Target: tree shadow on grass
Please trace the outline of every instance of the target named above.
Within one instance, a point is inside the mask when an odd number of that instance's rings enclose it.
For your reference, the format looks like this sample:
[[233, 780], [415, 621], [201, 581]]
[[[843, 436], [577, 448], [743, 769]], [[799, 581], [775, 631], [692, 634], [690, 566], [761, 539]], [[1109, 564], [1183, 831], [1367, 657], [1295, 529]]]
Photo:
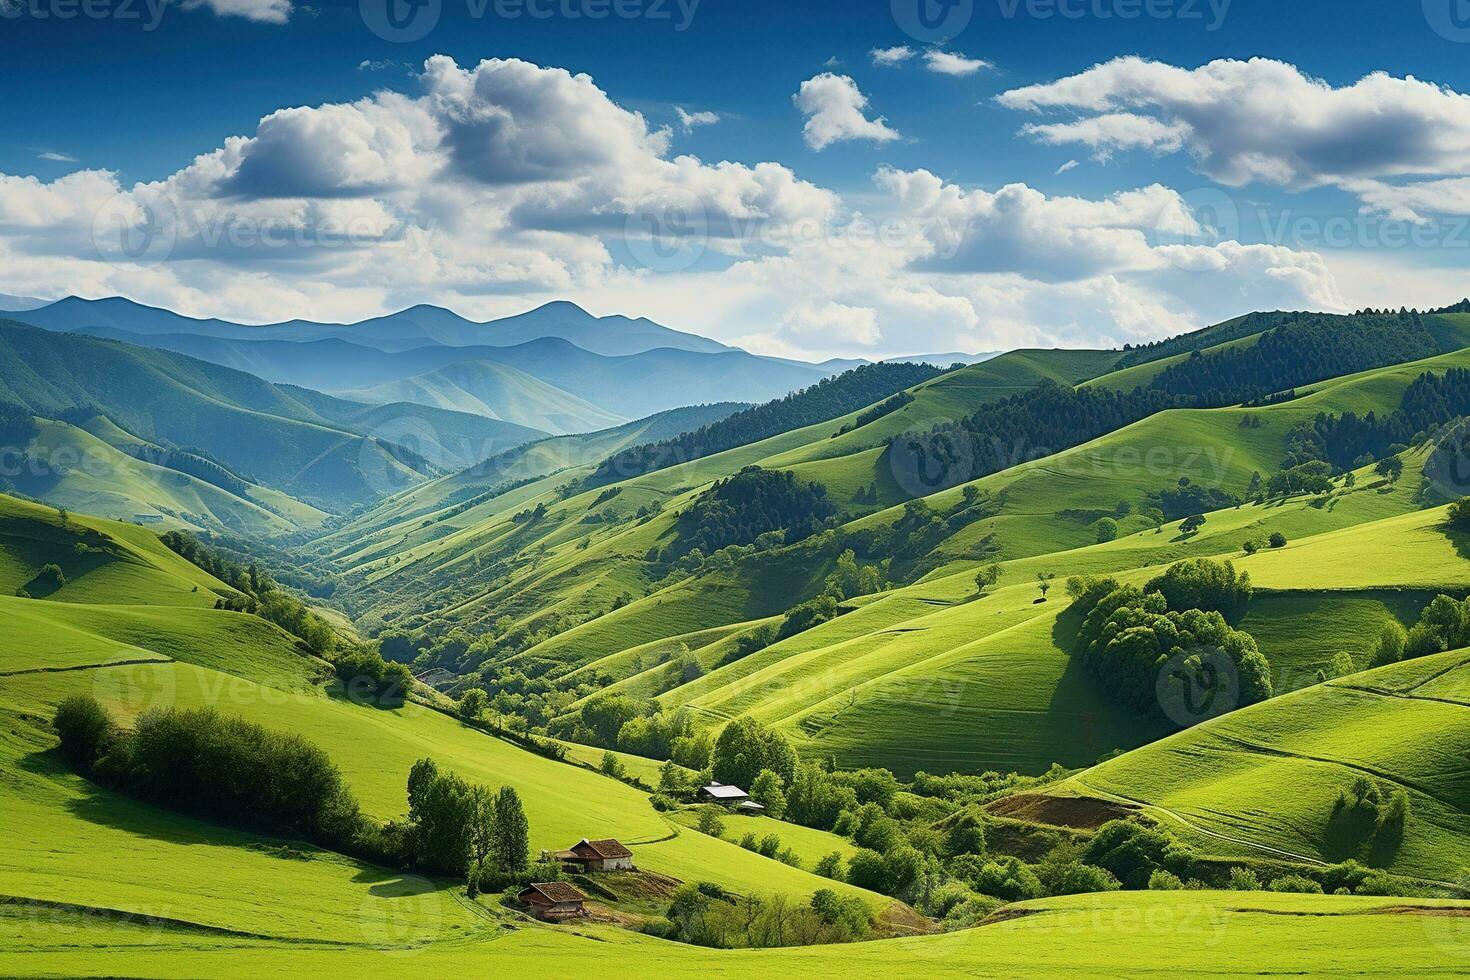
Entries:
[[1460, 558], [1470, 560], [1470, 530], [1456, 527], [1446, 522], [1438, 525], [1437, 529], [1448, 538]]

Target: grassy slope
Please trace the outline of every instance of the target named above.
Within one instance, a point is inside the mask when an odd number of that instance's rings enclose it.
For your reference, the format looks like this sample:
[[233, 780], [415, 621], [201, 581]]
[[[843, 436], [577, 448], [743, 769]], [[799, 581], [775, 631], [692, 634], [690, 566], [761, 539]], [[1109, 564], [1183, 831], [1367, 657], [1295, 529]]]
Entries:
[[[463, 909], [451, 906], [428, 937], [403, 923], [379, 944], [368, 930], [346, 928], [335, 945], [318, 947], [266, 939], [224, 937], [94, 917], [6, 913], [13, 928], [0, 931], [0, 969], [13, 975], [78, 974], [95, 970], [95, 958], [105, 950], [110, 971], [135, 976], [181, 977], [310, 975], [355, 977], [408, 970], [433, 975], [517, 974], [683, 976], [730, 978], [757, 976], [885, 978], [922, 971], [924, 977], [1053, 977], [1305, 974], [1433, 978], [1464, 973], [1467, 928], [1462, 905], [1442, 902], [1240, 893], [1142, 892], [1068, 897], [1024, 903], [1021, 914], [972, 931], [844, 946], [732, 952], [687, 947], [601, 926], [521, 928], [508, 933], [467, 922]], [[364, 922], [376, 927], [383, 907], [364, 905]], [[413, 911], [425, 898], [410, 895], [397, 902]]]
[[18, 478], [16, 489], [53, 505], [112, 519], [129, 520], [139, 513], [163, 517], [165, 526], [193, 529], [220, 528], [251, 535], [276, 535], [319, 523], [325, 513], [276, 492], [257, 487], [251, 492], [261, 500], [246, 498], [182, 472], [131, 457], [90, 432], [59, 421], [37, 420], [37, 433], [27, 452], [41, 459], [76, 461], [55, 475]]
[[406, 402], [500, 419], [554, 434], [599, 430], [619, 425], [626, 420], [566, 391], [560, 389], [516, 368], [491, 361], [469, 361], [455, 364], [404, 380], [386, 382], [370, 387], [335, 392], [341, 397], [374, 404]]
[[[1459, 651], [1385, 667], [1300, 690], [1219, 718], [1104, 763], [1072, 779], [1057, 791], [1122, 797], [1142, 803], [1151, 814], [1206, 842], [1212, 849], [1259, 854], [1258, 845], [1328, 862], [1352, 857], [1402, 873], [1443, 879], [1470, 862], [1470, 796], [1464, 776], [1470, 748], [1470, 653]], [[1403, 838], [1388, 834], [1366, 843], [1333, 815], [1334, 800], [1358, 775], [1368, 775], [1385, 791], [1400, 787], [1410, 794], [1411, 812]]]

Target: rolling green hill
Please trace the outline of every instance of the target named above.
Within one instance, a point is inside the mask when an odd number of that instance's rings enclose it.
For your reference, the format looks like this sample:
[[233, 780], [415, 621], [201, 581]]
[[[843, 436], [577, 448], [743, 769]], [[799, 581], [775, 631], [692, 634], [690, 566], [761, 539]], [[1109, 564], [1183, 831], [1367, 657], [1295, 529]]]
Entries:
[[[1349, 857], [1411, 875], [1439, 879], [1470, 862], [1470, 797], [1463, 777], [1470, 717], [1470, 653], [1458, 651], [1375, 669], [1307, 688], [1231, 713], [1099, 765], [1060, 785], [1056, 791], [1129, 802], [1184, 834], [1225, 853], [1284, 853], [1316, 862], [1340, 861]], [[1409, 795], [1409, 818], [1402, 830], [1387, 827], [1375, 832], [1336, 804], [1339, 790], [1348, 791], [1359, 776], [1368, 778], [1386, 795], [1397, 789]]]
[[534, 430], [488, 419], [419, 406], [368, 406], [298, 389], [275, 386], [252, 376], [170, 353], [42, 330], [0, 320], [0, 401], [49, 419], [79, 410], [88, 415], [103, 414], [135, 437], [172, 448], [204, 451], [216, 456], [240, 476], [330, 509], [363, 502], [440, 474], [439, 466], [461, 466], [540, 435]]
[[351, 400], [376, 404], [406, 402], [497, 419], [555, 434], [578, 433], [614, 427], [626, 420], [510, 366], [488, 361], [470, 361], [453, 364], [426, 374], [364, 388], [335, 390], [336, 395]]

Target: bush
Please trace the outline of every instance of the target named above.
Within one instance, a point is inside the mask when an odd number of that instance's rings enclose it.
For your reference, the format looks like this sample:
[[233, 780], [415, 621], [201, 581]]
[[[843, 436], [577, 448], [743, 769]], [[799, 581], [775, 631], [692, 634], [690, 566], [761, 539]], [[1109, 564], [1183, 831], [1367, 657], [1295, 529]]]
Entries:
[[1407, 634], [1401, 625], [1394, 621], [1388, 621], [1383, 627], [1372, 661], [1375, 667], [1399, 662], [1403, 659], [1407, 640]]
[[1077, 861], [1052, 865], [1043, 865], [1040, 869], [1040, 876], [1047, 894], [1053, 896], [1102, 892], [1118, 890], [1121, 886], [1117, 878], [1105, 869]]
[[387, 662], [373, 649], [358, 647], [341, 653], [333, 666], [347, 699], [358, 704], [374, 704], [384, 707], [402, 706], [413, 683], [413, 676], [407, 665]]
[[1227, 881], [1226, 889], [1236, 891], [1263, 891], [1263, 886], [1258, 876], [1253, 870], [1237, 866], [1231, 868]]
[[60, 753], [73, 767], [84, 773], [90, 772], [98, 760], [107, 750], [116, 736], [117, 729], [105, 708], [92, 696], [76, 695], [63, 700], [57, 708], [53, 724], [60, 739]]
[[1172, 871], [1177, 875], [1187, 871], [1192, 863], [1192, 853], [1163, 830], [1147, 828], [1129, 821], [1115, 820], [1104, 824], [1095, 835], [1084, 853], [1084, 861], [1109, 870], [1125, 888], [1136, 889], [1146, 888], [1154, 871], [1161, 869]]
[[1157, 869], [1151, 873], [1147, 884], [1148, 890], [1181, 890], [1185, 887], [1183, 881], [1176, 875], [1164, 869]]
[[813, 868], [814, 873], [822, 877], [839, 881], [846, 880], [847, 875], [844, 866], [842, 854], [840, 851], [833, 851], [823, 856]]
[[1314, 894], [1323, 894], [1323, 889], [1320, 883], [1304, 876], [1295, 874], [1291, 874], [1274, 879], [1269, 886], [1269, 891], [1287, 893]]
[[1105, 517], [1095, 523], [1096, 540], [1099, 544], [1113, 541], [1118, 537], [1120, 528], [1118, 522], [1110, 517]]
[[1018, 901], [1042, 897], [1045, 891], [1036, 873], [1028, 866], [1015, 857], [1003, 857], [998, 860], [986, 862], [971, 883], [976, 891], [1009, 901]]
[[1448, 513], [1448, 523], [1452, 526], [1462, 528], [1470, 528], [1470, 497], [1463, 497], [1449, 505]]
[[697, 820], [697, 829], [702, 833], [716, 837], [722, 837], [724, 832], [724, 824], [719, 807], [714, 804], [707, 804], [700, 808]]
[[1276, 549], [1284, 547], [1288, 542], [1284, 534], [1280, 532], [1273, 532], [1268, 539], [1268, 543], [1271, 548]]

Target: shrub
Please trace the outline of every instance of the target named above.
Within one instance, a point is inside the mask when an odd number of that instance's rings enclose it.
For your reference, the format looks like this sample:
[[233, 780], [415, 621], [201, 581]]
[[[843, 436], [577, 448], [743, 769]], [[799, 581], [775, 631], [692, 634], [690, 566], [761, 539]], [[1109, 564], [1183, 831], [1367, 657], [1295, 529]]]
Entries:
[[348, 650], [340, 654], [333, 667], [348, 700], [359, 704], [368, 703], [386, 707], [399, 706], [403, 704], [413, 683], [413, 675], [405, 664], [387, 662], [373, 649], [360, 647]]
[[724, 832], [724, 825], [721, 812], [715, 804], [707, 804], [699, 809], [697, 828], [701, 833], [716, 837], [722, 837]]
[[1269, 891], [1287, 893], [1314, 894], [1323, 894], [1323, 887], [1317, 882], [1302, 875], [1292, 874], [1273, 879], [1269, 886]]
[[1390, 620], [1383, 626], [1372, 662], [1374, 666], [1378, 666], [1396, 663], [1403, 659], [1407, 638], [1404, 628], [1396, 622]]
[[1077, 861], [1072, 861], [1054, 865], [1042, 865], [1040, 875], [1047, 894], [1053, 896], [1099, 892], [1118, 890], [1121, 886], [1117, 878], [1105, 869]]
[[107, 751], [117, 733], [116, 727], [105, 708], [92, 696], [76, 695], [63, 700], [57, 708], [53, 724], [60, 739], [60, 752], [71, 765], [83, 773], [90, 772], [100, 757]]
[[1094, 836], [1084, 854], [1084, 861], [1106, 869], [1115, 876], [1125, 888], [1140, 889], [1147, 887], [1152, 873], [1161, 868], [1178, 873], [1186, 871], [1192, 862], [1191, 852], [1164, 831], [1144, 827], [1128, 821], [1116, 820], [1104, 824]]
[[1183, 881], [1176, 875], [1164, 869], [1157, 869], [1150, 874], [1147, 886], [1149, 890], [1181, 890], [1185, 887]]
[[1288, 542], [1284, 534], [1280, 532], [1273, 532], [1268, 539], [1268, 543], [1271, 548], [1276, 549], [1284, 547]]
[[825, 855], [818, 861], [813, 870], [815, 874], [828, 879], [841, 881], [847, 879], [841, 851], [834, 851]]
[[1118, 537], [1120, 528], [1118, 522], [1110, 517], [1105, 517], [1095, 523], [1096, 540], [1099, 544], [1113, 541]]
[[1448, 513], [1448, 523], [1452, 526], [1462, 528], [1470, 528], [1470, 497], [1463, 497], [1449, 505]]
[[1253, 870], [1237, 866], [1231, 868], [1227, 881], [1226, 889], [1236, 891], [1259, 891], [1263, 889], [1262, 883], [1257, 875]]

